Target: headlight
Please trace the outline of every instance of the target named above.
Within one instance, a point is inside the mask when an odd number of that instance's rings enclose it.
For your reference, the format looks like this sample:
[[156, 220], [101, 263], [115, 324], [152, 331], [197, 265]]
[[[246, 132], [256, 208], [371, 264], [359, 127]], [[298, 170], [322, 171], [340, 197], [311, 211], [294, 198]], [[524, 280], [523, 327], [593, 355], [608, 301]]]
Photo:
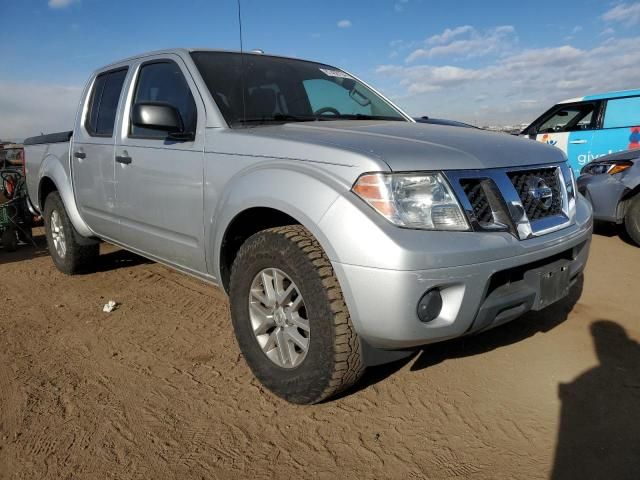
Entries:
[[574, 171], [573, 172], [573, 168], [567, 164], [567, 169], [569, 173], [570, 178], [569, 181], [566, 186], [570, 198], [575, 198], [576, 196], [577, 188], [577, 184]]
[[461, 209], [454, 195], [446, 181], [441, 174], [423, 174], [419, 173], [399, 174], [374, 173], [365, 174], [358, 178], [352, 189], [355, 193], [381, 215], [391, 222], [401, 227], [420, 229], [465, 231], [469, 230], [469, 226]]
[[619, 160], [617, 161], [613, 160], [611, 161], [603, 161], [595, 162], [588, 164], [581, 169], [581, 174], [588, 174], [593, 175], [606, 174], [613, 175], [621, 172], [629, 168], [633, 165], [633, 162], [625, 160]]

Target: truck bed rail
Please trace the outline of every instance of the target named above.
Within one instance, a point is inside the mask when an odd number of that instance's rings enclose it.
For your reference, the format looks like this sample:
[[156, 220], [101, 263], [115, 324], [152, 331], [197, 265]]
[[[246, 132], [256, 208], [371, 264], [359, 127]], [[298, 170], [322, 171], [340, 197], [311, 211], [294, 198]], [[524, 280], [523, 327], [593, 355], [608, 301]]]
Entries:
[[73, 131], [63, 131], [65, 132], [60, 132], [42, 135], [38, 136], [30, 137], [24, 140], [24, 145], [32, 145], [52, 143], [68, 142], [72, 135]]

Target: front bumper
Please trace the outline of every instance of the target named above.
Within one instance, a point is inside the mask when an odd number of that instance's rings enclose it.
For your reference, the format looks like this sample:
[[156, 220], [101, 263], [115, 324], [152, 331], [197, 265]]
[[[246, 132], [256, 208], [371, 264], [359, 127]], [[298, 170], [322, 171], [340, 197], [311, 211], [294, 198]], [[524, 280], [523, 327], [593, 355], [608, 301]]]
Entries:
[[[585, 200], [580, 197], [575, 224], [562, 230], [530, 240], [521, 241], [503, 236], [508, 234], [449, 232], [414, 233], [423, 236], [419, 252], [402, 249], [394, 242], [395, 248], [382, 255], [378, 252], [378, 265], [373, 267], [332, 260], [333, 266], [340, 283], [356, 330], [366, 343], [377, 349], [404, 349], [457, 337], [487, 329], [515, 318], [531, 309], [539, 292], [524, 280], [524, 273], [528, 270], [562, 260], [568, 265], [570, 278], [573, 283], [585, 267], [588, 256], [592, 229], [591, 211]], [[427, 323], [420, 322], [417, 313], [417, 305], [423, 294], [433, 288], [440, 288], [443, 304], [439, 317]], [[417, 258], [437, 267], [417, 270], [380, 267], [395, 258]], [[369, 239], [360, 244], [360, 257], [375, 255], [368, 250], [377, 243]], [[503, 242], [500, 259], [494, 242], [498, 237]], [[442, 248], [444, 237], [448, 239], [448, 247]], [[441, 263], [443, 258], [448, 260], [449, 265]]]

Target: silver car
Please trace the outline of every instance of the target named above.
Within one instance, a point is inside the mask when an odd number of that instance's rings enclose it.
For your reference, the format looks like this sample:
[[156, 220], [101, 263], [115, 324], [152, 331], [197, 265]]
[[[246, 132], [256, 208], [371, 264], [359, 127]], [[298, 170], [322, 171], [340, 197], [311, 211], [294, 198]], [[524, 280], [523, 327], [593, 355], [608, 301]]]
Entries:
[[578, 190], [591, 202], [594, 212], [594, 218], [599, 221], [623, 225], [627, 234], [640, 247], [640, 149], [632, 149], [603, 156], [583, 167], [578, 182]]
[[73, 131], [26, 140], [27, 183], [33, 208], [43, 213], [51, 255], [58, 269], [70, 274], [93, 267], [99, 243], [102, 239], [223, 288], [230, 296], [231, 318], [239, 346], [256, 377], [277, 395], [296, 403], [317, 403], [357, 382], [366, 366], [398, 358], [417, 346], [483, 331], [561, 299], [583, 271], [588, 255], [592, 226], [592, 209], [578, 192], [562, 151], [511, 136], [470, 129], [418, 123], [368, 85], [344, 70], [320, 63], [268, 55], [218, 51], [176, 49], [145, 54], [106, 66], [92, 75], [83, 92]]

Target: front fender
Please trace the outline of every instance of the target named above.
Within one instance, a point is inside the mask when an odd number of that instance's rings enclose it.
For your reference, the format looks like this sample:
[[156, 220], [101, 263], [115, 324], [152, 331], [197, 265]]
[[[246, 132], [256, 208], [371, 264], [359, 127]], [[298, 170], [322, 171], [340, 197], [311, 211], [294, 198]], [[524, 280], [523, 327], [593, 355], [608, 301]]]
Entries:
[[212, 218], [210, 220], [211, 232], [215, 232], [213, 242], [209, 242], [211, 248], [207, 256], [210, 269], [217, 278], [221, 278], [219, 254], [226, 231], [233, 220], [244, 211], [257, 207], [265, 207], [278, 210], [294, 218], [314, 235], [330, 258], [335, 258], [335, 253], [330, 240], [318, 226], [324, 214], [343, 191], [348, 190], [349, 184], [338, 177], [345, 178], [345, 175], [335, 176], [325, 169], [314, 165], [302, 165], [283, 161], [253, 168], [239, 173], [227, 184]]
[[48, 179], [53, 182], [57, 190], [60, 195], [66, 211], [72, 224], [78, 233], [84, 237], [91, 237], [95, 235], [84, 221], [81, 216], [76, 204], [73, 191], [71, 178], [68, 171], [62, 164], [62, 160], [49, 153], [44, 159], [41, 164], [38, 175], [39, 180], [38, 189], [38, 206], [40, 211], [44, 213], [44, 206], [40, 197], [42, 190], [43, 182]]

